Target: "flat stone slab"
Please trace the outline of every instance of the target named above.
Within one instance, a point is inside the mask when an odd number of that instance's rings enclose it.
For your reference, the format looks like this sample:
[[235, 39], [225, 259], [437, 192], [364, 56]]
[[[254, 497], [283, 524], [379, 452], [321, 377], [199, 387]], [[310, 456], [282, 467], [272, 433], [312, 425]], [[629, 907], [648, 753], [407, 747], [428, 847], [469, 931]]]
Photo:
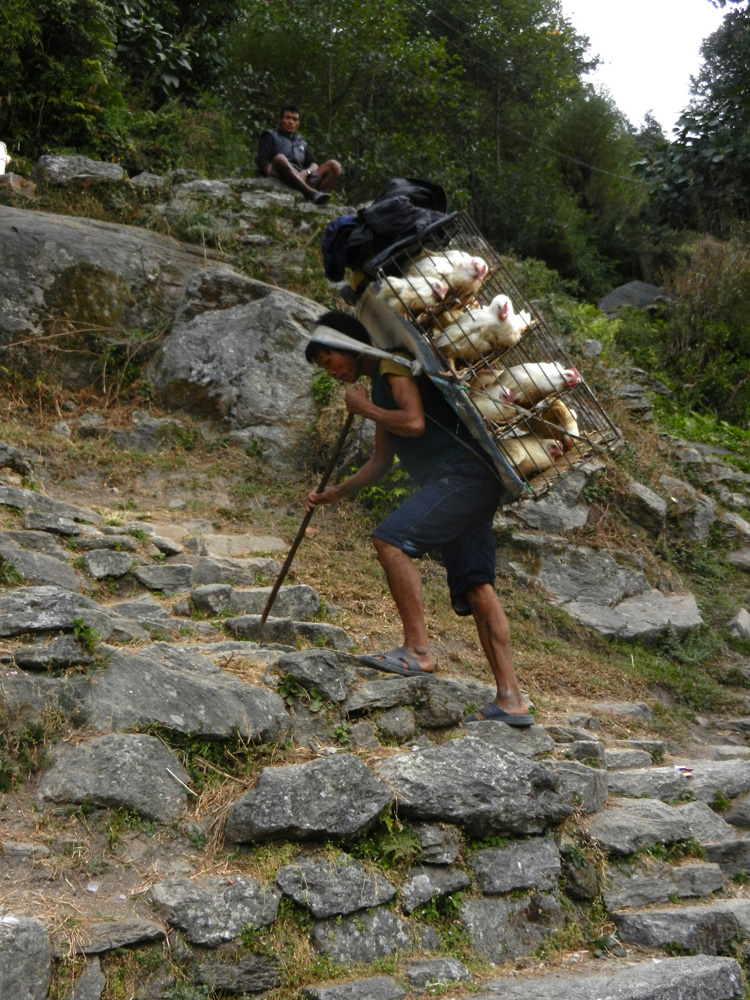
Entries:
[[395, 897], [396, 889], [386, 878], [367, 871], [358, 861], [343, 853], [326, 859], [300, 858], [293, 864], [280, 867], [276, 877], [276, 883], [282, 891], [300, 905], [307, 907], [315, 918], [320, 919], [380, 905]]
[[454, 826], [424, 823], [414, 823], [413, 828], [419, 839], [422, 850], [419, 860], [424, 864], [449, 865], [455, 861], [461, 847], [461, 836], [459, 830]]
[[210, 986], [212, 990], [221, 990], [232, 995], [240, 994], [244, 995], [261, 993], [279, 986], [282, 980], [282, 965], [275, 956], [256, 953], [245, 953], [239, 957], [235, 954], [226, 954], [219, 948], [209, 951], [200, 948], [200, 955], [194, 956], [194, 961], [189, 967], [191, 978], [198, 983]]
[[398, 799], [400, 815], [414, 820], [446, 822], [461, 826], [474, 837], [494, 833], [514, 834], [542, 832], [547, 826], [561, 822], [572, 811], [557, 793], [554, 775], [529, 759], [495, 748], [473, 737], [450, 741], [438, 747], [389, 757], [376, 765], [377, 774], [391, 785]]
[[463, 963], [454, 958], [440, 958], [438, 959], [428, 959], [410, 963], [403, 968], [402, 973], [409, 982], [413, 989], [424, 992], [430, 987], [442, 987], [450, 983], [473, 982], [471, 974]]
[[6, 539], [0, 542], [0, 563], [4, 567], [6, 574], [13, 573], [18, 582], [31, 586], [60, 588], [67, 591], [81, 591], [83, 587], [83, 579], [66, 561], [66, 555], [62, 552], [51, 555], [38, 551], [30, 551]]
[[691, 834], [701, 845], [705, 846], [709, 844], [735, 839], [736, 831], [726, 820], [716, 813], [705, 802], [691, 802], [679, 807], [680, 813], [687, 819]]
[[598, 843], [606, 853], [625, 855], [633, 853], [642, 847], [649, 847], [658, 843], [667, 844], [689, 839], [691, 832], [687, 817], [679, 810], [657, 800], [641, 799], [614, 799], [608, 808], [588, 819], [583, 826], [584, 831]]
[[493, 899], [468, 900], [460, 905], [460, 919], [464, 929], [477, 953], [490, 961], [498, 963], [533, 951], [550, 935], [564, 926], [565, 920], [561, 905], [552, 895], [535, 893], [521, 900]]
[[216, 739], [227, 739], [237, 732], [252, 742], [270, 742], [287, 734], [291, 724], [282, 699], [267, 687], [249, 684], [229, 672], [219, 669], [210, 657], [201, 655], [197, 646], [190, 650], [158, 641], [136, 653], [127, 653], [115, 648], [106, 648], [108, 666], [80, 689], [84, 704], [91, 716], [91, 723], [99, 729], [120, 728], [154, 721], [173, 731], [203, 735]]
[[393, 978], [381, 976], [326, 986], [318, 986], [306, 987], [301, 990], [301, 995], [309, 1000], [399, 1000], [406, 995], [406, 991]]
[[95, 579], [103, 579], [109, 577], [119, 578], [132, 570], [135, 565], [133, 555], [127, 552], [115, 551], [105, 548], [97, 548], [86, 552], [82, 558], [86, 572]]
[[711, 804], [719, 790], [725, 797], [734, 798], [750, 791], [750, 760], [735, 760], [711, 761], [702, 760], [689, 763], [693, 771], [692, 776], [689, 780], [689, 786], [697, 799]]
[[402, 886], [400, 892], [400, 900], [403, 911], [408, 914], [432, 899], [451, 895], [456, 892], [469, 888], [471, 884], [471, 880], [467, 874], [460, 869], [446, 868], [434, 866], [412, 868], [407, 879]]
[[207, 551], [206, 555], [228, 558], [244, 558], [271, 552], [284, 553], [288, 552], [289, 544], [277, 536], [241, 534], [235, 535], [206, 534], [204, 538]]
[[172, 596], [189, 591], [192, 587], [194, 580], [193, 567], [186, 563], [178, 564], [170, 564], [143, 566], [134, 570], [134, 577], [147, 589], [161, 592], [167, 596]]
[[272, 924], [278, 913], [280, 894], [273, 886], [242, 875], [223, 875], [192, 879], [170, 879], [155, 884], [150, 891], [151, 898], [158, 910], [171, 925], [181, 928], [191, 943], [210, 946], [236, 938], [247, 924], [257, 928]]
[[303, 764], [261, 769], [256, 786], [232, 804], [225, 826], [225, 838], [231, 842], [251, 842], [283, 838], [297, 840], [327, 837], [338, 840], [356, 837], [370, 829], [393, 798], [393, 789], [378, 777], [355, 755], [342, 753]]
[[145, 734], [110, 733], [73, 745], [64, 744], [52, 749], [53, 765], [43, 773], [38, 793], [41, 802], [80, 803], [85, 800], [100, 806], [126, 807], [144, 816], [167, 823], [177, 818], [185, 807], [190, 778], [174, 753], [159, 739]]
[[595, 813], [604, 808], [608, 794], [608, 775], [605, 770], [592, 767], [576, 761], [551, 761], [540, 761], [540, 765], [552, 774], [557, 784], [557, 792], [570, 810], [586, 814]]
[[612, 911], [629, 907], [640, 907], [667, 902], [674, 896], [684, 897], [707, 896], [723, 887], [724, 877], [719, 865], [701, 862], [691, 862], [676, 867], [652, 860], [648, 864], [641, 861], [625, 866], [609, 866], [602, 894], [608, 909]]
[[0, 910], [0, 984], [2, 995], [10, 1000], [46, 1000], [51, 978], [51, 957], [52, 951], [49, 936], [45, 927], [39, 920]]
[[657, 590], [653, 590], [625, 600], [613, 607], [590, 603], [572, 602], [564, 605], [565, 611], [577, 620], [605, 636], [629, 642], [641, 641], [647, 643], [656, 642], [670, 627], [680, 636], [700, 628], [703, 622], [694, 597], [690, 595], [665, 594]]
[[691, 780], [683, 773], [669, 766], [610, 772], [608, 776], [609, 790], [612, 795], [630, 797], [658, 799], [668, 802], [679, 800], [681, 795], [694, 789]]
[[714, 955], [733, 950], [735, 938], [745, 936], [750, 926], [750, 900], [731, 899], [698, 906], [683, 906], [664, 909], [652, 909], [641, 912], [617, 912], [612, 914], [612, 918], [617, 926], [620, 939], [626, 943], [649, 947], [679, 946], [684, 949], [698, 952], [703, 955]]
[[193, 555], [183, 552], [177, 558], [180, 564], [192, 566], [193, 572], [193, 586], [222, 583], [237, 587], [254, 586], [277, 577], [281, 567], [277, 561], [268, 557], [256, 557], [243, 559], [235, 558], [210, 557], [199, 555]]
[[556, 888], [561, 869], [560, 853], [552, 838], [534, 838], [529, 840], [516, 842], [501, 848], [490, 848], [476, 852], [472, 860], [472, 864], [479, 887], [484, 895], [496, 895], [524, 888], [551, 889]]
[[316, 688], [324, 694], [329, 701], [342, 702], [347, 698], [350, 686], [358, 680], [356, 673], [342, 664], [336, 654], [330, 651], [321, 649], [312, 649], [280, 655], [276, 667], [278, 674], [290, 676], [308, 691]]
[[0, 596], [0, 636], [11, 636], [44, 632], [74, 631], [76, 620], [81, 619], [85, 626], [96, 630], [102, 639], [130, 640], [147, 638], [146, 633], [131, 622], [90, 599], [57, 586], [37, 586], [17, 589]]
[[104, 519], [94, 511], [84, 507], [79, 507], [31, 490], [6, 486], [0, 486], [0, 506], [8, 506], [22, 510], [53, 514], [93, 525], [100, 525]]
[[138, 919], [103, 921], [77, 927], [75, 936], [70, 940], [62, 936], [54, 943], [53, 954], [55, 958], [68, 958], [72, 953], [85, 955], [98, 954], [151, 941], [160, 940], [166, 937], [164, 928], [156, 922]]
[[709, 861], [719, 864], [726, 877], [732, 878], [739, 873], [750, 871], [750, 838], [739, 838], [706, 845], [706, 856]]
[[225, 619], [224, 628], [233, 636], [266, 643], [278, 643], [293, 646], [296, 640], [297, 632], [294, 622], [287, 618], [268, 617], [265, 623], [261, 626], [261, 614], [256, 615], [246, 615]]
[[650, 961], [613, 968], [609, 962], [605, 972], [592, 975], [561, 974], [496, 980], [487, 984], [484, 1000], [708, 1000], [742, 1000], [745, 994], [740, 965], [733, 959], [701, 956], [666, 958], [656, 962]]
[[636, 768], [646, 768], [652, 766], [652, 761], [651, 756], [647, 751], [624, 748], [605, 748], [604, 755], [605, 766], [608, 770], [620, 770]]
[[314, 948], [335, 961], [347, 966], [373, 962], [379, 958], [396, 953], [409, 954], [414, 948], [409, 926], [404, 919], [384, 907], [379, 907], [358, 915], [316, 922], [313, 926], [310, 936]]
[[554, 740], [542, 726], [534, 725], [523, 728], [496, 721], [481, 720], [476, 722], [465, 723], [465, 728], [468, 734], [498, 748], [510, 751], [520, 756], [533, 757], [549, 752], [554, 747]]
[[56, 637], [44, 643], [34, 643], [18, 646], [8, 655], [8, 660], [24, 670], [40, 671], [66, 668], [79, 665], [86, 666], [91, 665], [94, 659], [93, 655], [84, 648], [73, 634]]

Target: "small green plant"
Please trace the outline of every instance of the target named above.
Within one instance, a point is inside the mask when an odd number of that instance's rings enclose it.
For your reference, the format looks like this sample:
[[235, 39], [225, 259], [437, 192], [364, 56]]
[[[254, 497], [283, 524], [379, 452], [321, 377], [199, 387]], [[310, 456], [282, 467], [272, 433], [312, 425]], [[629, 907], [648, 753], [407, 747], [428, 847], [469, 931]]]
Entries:
[[285, 674], [280, 680], [277, 691], [286, 704], [291, 707], [295, 702], [302, 701], [311, 712], [316, 713], [322, 710], [328, 702], [324, 693], [314, 686], [308, 691], [291, 674]]
[[100, 634], [94, 627], [87, 625], [83, 617], [79, 616], [72, 620], [73, 630], [75, 637], [87, 651], [92, 652], [97, 644], [102, 638]]
[[126, 830], [142, 827], [149, 833], [154, 833], [156, 829], [156, 824], [146, 821], [136, 811], [121, 807], [112, 810], [106, 829], [109, 849], [114, 851], [119, 844]]
[[335, 379], [325, 371], [321, 370], [313, 376], [311, 388], [311, 393], [315, 402], [322, 406], [326, 405], [331, 399], [337, 383]]
[[710, 805], [713, 810], [720, 813], [728, 811], [732, 805], [732, 801], [721, 788], [718, 788]]
[[[391, 513], [413, 493], [414, 489], [408, 476], [398, 463], [380, 481], [377, 485], [366, 487], [357, 493], [357, 500], [367, 508], [371, 510], [377, 520], [381, 520]], [[357, 471], [355, 467], [352, 472]]]
[[134, 527], [126, 529], [125, 533], [135, 538], [144, 545], [149, 542], [149, 537], [144, 529]]
[[373, 860], [385, 868], [393, 868], [413, 861], [418, 857], [422, 849], [419, 837], [413, 829], [406, 827], [393, 815], [386, 813], [381, 819], [381, 826], [380, 830], [358, 842], [351, 851], [352, 855], [358, 858]]
[[212, 994], [211, 987], [207, 985], [201, 985], [185, 982], [181, 982], [166, 990], [163, 995], [166, 1000], [209, 1000]]
[[0, 725], [0, 792], [11, 791], [28, 777], [42, 769], [46, 764], [47, 759], [46, 754], [47, 741], [55, 738], [62, 731], [63, 721], [59, 714], [47, 711], [44, 715], [42, 722], [31, 724], [19, 733], [13, 733], [7, 725]]
[[5, 586], [17, 586], [23, 583], [23, 578], [16, 568], [14, 564], [10, 559], [0, 556], [0, 585]]
[[341, 746], [347, 749], [351, 748], [353, 744], [351, 736], [351, 727], [349, 723], [345, 722], [333, 727], [330, 732], [330, 738]]
[[263, 445], [258, 439], [252, 438], [249, 444], [245, 448], [245, 453], [248, 457], [260, 459], [263, 454]]
[[669, 844], [655, 844], [648, 849], [646, 853], [659, 860], [669, 863], [681, 858], [692, 857], [703, 860], [706, 856], [705, 848], [693, 837]]
[[662, 947], [664, 952], [671, 957], [681, 957], [694, 956], [697, 952], [695, 948], [687, 948], [679, 942], [666, 942]]

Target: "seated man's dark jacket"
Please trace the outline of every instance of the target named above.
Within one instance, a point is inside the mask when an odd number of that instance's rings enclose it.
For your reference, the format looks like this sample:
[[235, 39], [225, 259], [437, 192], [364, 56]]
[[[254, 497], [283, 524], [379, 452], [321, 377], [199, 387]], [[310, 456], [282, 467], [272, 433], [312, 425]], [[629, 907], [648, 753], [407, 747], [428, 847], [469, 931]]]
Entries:
[[261, 136], [256, 160], [259, 173], [264, 177], [266, 168], [277, 154], [282, 154], [287, 157], [290, 164], [300, 170], [305, 169], [315, 161], [305, 141], [298, 133], [290, 134], [279, 128], [273, 131], [265, 131]]

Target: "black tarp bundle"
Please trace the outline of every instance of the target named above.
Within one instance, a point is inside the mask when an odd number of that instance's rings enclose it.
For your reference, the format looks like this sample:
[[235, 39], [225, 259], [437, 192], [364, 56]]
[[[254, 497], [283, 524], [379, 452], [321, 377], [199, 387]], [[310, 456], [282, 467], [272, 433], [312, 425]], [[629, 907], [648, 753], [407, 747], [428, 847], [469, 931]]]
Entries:
[[389, 183], [366, 208], [360, 209], [356, 215], [341, 216], [327, 226], [322, 242], [324, 271], [329, 280], [341, 281], [347, 267], [354, 271], [362, 269], [367, 260], [385, 250], [393, 244], [411, 236], [416, 238], [427, 228], [446, 216], [447, 200], [445, 192], [441, 186], [420, 179], [394, 178]]

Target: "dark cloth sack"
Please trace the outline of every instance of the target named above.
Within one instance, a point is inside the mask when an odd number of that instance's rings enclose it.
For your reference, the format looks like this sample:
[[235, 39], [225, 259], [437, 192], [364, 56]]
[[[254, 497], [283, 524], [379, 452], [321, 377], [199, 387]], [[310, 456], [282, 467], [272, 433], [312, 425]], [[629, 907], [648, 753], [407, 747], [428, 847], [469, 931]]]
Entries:
[[356, 216], [342, 216], [332, 222], [327, 228], [322, 241], [324, 269], [329, 280], [341, 280], [344, 276], [344, 269], [361, 270], [366, 261], [404, 238], [417, 237], [428, 227], [446, 216], [447, 200], [445, 192], [441, 186], [419, 179], [393, 178], [366, 208], [360, 209]]
[[338, 217], [328, 224], [321, 242], [324, 272], [329, 281], [340, 281], [344, 279], [348, 256], [348, 242], [352, 233], [356, 228], [356, 217], [353, 213]]

